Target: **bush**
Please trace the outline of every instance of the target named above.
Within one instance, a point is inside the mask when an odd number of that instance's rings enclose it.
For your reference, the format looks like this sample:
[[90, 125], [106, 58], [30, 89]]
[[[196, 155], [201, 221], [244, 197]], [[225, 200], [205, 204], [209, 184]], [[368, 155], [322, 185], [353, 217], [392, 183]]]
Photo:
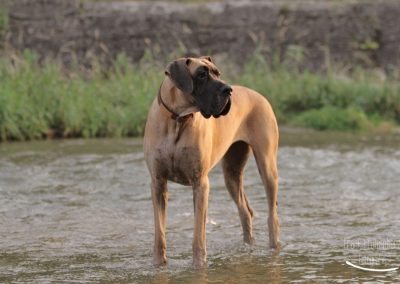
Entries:
[[[156, 96], [163, 77], [164, 67], [147, 55], [139, 64], [130, 64], [128, 58], [122, 55], [118, 56], [114, 65], [107, 69], [102, 68], [94, 61], [90, 70], [77, 65], [66, 70], [54, 62], [46, 62], [39, 66], [36, 54], [25, 52], [21, 58], [0, 58], [0, 141], [42, 139], [48, 137], [114, 137], [142, 135], [149, 106]], [[358, 130], [367, 128], [376, 122], [393, 121], [400, 124], [400, 85], [395, 82], [384, 82], [368, 77], [366, 71], [359, 71], [358, 76], [319, 75], [307, 72], [289, 71], [281, 65], [270, 66], [261, 56], [256, 55], [243, 69], [224, 78], [227, 82], [244, 85], [257, 90], [269, 99], [280, 123], [290, 123], [322, 130], [328, 129], [343, 130]], [[219, 66], [222, 71], [229, 71], [234, 69]]]
[[315, 109], [306, 111], [300, 114], [293, 119], [293, 123], [296, 125], [306, 127], [310, 127], [317, 130], [338, 130], [342, 131], [355, 130], [364, 130], [368, 128], [371, 124], [368, 119], [365, 113], [357, 109], [353, 108], [340, 109], [336, 107], [327, 106], [320, 109]]
[[[281, 66], [272, 69], [261, 57], [256, 57], [245, 66], [243, 73], [235, 78], [239, 83], [255, 89], [267, 97], [276, 112], [279, 122], [289, 122], [299, 114], [304, 113], [302, 120], [303, 125], [317, 129], [327, 129], [354, 130], [363, 128], [363, 121], [373, 118], [380, 121], [384, 120], [393, 121], [400, 124], [400, 85], [396, 82], [383, 81], [370, 75], [367, 71], [357, 70], [358, 76], [353, 75], [329, 74], [325, 75], [306, 72], [289, 71]], [[350, 116], [348, 122], [320, 122], [310, 122], [318, 117], [325, 120], [336, 115], [334, 110], [339, 111], [344, 115]]]
[[126, 57], [120, 56], [117, 60], [115, 66], [106, 73], [102, 70], [91, 70], [89, 73], [78, 68], [71, 70], [66, 74], [56, 63], [46, 63], [42, 66], [38, 65], [34, 54], [27, 52], [22, 59], [14, 64], [4, 59], [0, 63], [0, 140], [28, 140], [49, 137], [107, 137], [133, 136], [142, 135], [148, 107], [155, 96], [162, 78], [162, 72], [150, 67], [144, 62], [138, 65], [131, 65]]

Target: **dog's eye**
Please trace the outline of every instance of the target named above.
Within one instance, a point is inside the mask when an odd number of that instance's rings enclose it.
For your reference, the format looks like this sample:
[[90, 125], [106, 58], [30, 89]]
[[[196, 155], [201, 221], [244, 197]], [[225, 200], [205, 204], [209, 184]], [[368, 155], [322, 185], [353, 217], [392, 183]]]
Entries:
[[203, 70], [205, 71], [200, 71], [197, 76], [199, 79], [205, 79], [207, 76], [207, 71]]

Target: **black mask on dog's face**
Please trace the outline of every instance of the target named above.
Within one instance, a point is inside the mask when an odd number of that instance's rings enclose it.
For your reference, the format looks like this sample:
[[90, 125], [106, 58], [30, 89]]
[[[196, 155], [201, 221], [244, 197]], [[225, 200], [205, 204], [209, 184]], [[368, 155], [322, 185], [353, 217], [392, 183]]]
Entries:
[[202, 57], [198, 58], [183, 58], [175, 61], [168, 65], [166, 72], [166, 74], [170, 76], [176, 87], [185, 93], [193, 96], [195, 104], [199, 109], [202, 115], [207, 119], [212, 116], [216, 118], [229, 112], [231, 104], [230, 96], [232, 91], [231, 87], [219, 79], [220, 73], [209, 57]]

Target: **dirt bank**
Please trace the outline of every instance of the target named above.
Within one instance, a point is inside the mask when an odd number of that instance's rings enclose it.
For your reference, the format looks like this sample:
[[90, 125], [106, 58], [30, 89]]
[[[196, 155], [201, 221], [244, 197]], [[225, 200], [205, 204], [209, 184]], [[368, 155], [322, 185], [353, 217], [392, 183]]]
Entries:
[[14, 49], [21, 50], [27, 48], [37, 51], [41, 56], [59, 57], [67, 64], [74, 56], [81, 60], [95, 55], [107, 60], [114, 58], [117, 53], [124, 52], [134, 61], [141, 60], [146, 50], [150, 50], [157, 56], [164, 57], [172, 53], [179, 54], [189, 53], [208, 54], [222, 57], [227, 56], [238, 63], [242, 63], [257, 50], [271, 61], [275, 57], [282, 61], [302, 62], [303, 66], [313, 70], [322, 70], [333, 64], [340, 62], [348, 65], [361, 64], [365, 66], [391, 68], [400, 65], [400, 4], [397, 0], [375, 1], [239, 1], [217, 2], [202, 4], [186, 4], [159, 2], [129, 2], [98, 1], [94, 2], [67, 0], [19, 0], [10, 2], [8, 12], [8, 31], [4, 37]]

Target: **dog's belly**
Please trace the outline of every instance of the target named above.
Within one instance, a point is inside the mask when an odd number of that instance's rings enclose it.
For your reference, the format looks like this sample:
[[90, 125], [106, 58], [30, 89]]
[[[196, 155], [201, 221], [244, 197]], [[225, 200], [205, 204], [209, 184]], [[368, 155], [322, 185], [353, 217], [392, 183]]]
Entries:
[[157, 165], [163, 174], [165, 178], [171, 181], [184, 185], [192, 185], [194, 181], [198, 180], [200, 178], [202, 170], [202, 164], [201, 157], [197, 148], [195, 147], [183, 146], [181, 147], [170, 147], [168, 151], [163, 151], [162, 149], [158, 149], [158, 154]]

